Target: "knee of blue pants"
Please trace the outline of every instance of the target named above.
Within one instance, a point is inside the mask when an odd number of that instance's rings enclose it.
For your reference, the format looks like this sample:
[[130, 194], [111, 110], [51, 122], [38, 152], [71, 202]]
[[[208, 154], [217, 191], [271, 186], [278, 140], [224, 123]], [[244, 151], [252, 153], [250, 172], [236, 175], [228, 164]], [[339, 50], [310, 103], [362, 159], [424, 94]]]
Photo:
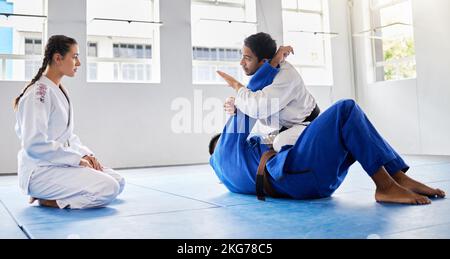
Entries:
[[348, 117], [349, 117], [351, 113], [357, 105], [355, 101], [350, 99], [344, 99], [335, 103], [330, 109], [334, 110], [339, 119], [343, 121], [346, 121]]
[[347, 113], [353, 109], [357, 105], [355, 101], [351, 99], [345, 99], [338, 101], [336, 104], [341, 108]]

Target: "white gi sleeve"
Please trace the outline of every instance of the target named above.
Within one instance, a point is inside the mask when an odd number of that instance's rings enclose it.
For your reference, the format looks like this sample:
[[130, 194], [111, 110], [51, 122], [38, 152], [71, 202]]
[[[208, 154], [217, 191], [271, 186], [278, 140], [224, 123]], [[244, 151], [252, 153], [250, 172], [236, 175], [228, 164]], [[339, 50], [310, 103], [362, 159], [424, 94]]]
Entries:
[[27, 155], [34, 159], [48, 162], [54, 165], [63, 165], [78, 166], [82, 157], [80, 153], [74, 151], [57, 141], [50, 140], [48, 136], [48, 126], [51, 112], [54, 108], [52, 104], [52, 96], [46, 86], [41, 84], [36, 87], [36, 90], [23, 100], [24, 102], [21, 111], [21, 119], [23, 123], [22, 132], [22, 145]]
[[77, 135], [73, 134], [72, 135], [69, 141], [71, 147], [81, 154], [82, 158], [83, 157], [86, 155], [90, 155], [94, 156], [94, 153], [86, 146], [82, 144], [80, 139]]
[[281, 71], [275, 78], [272, 84], [265, 87], [264, 89], [254, 92], [244, 86], [238, 91], [235, 100], [236, 107], [244, 113], [253, 118], [260, 119], [265, 119], [285, 108], [297, 95], [296, 90], [295, 77], [288, 76], [291, 73], [281, 73]]

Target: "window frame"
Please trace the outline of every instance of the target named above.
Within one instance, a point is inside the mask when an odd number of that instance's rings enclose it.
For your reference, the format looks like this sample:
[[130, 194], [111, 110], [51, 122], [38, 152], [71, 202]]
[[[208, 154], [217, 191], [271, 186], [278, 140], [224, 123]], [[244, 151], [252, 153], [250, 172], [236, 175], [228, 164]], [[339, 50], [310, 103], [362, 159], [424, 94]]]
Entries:
[[[320, 11], [316, 10], [304, 9], [300, 8], [299, 1], [302, 1], [300, 0], [296, 0], [297, 6], [296, 8], [283, 8], [282, 6], [282, 12], [288, 12], [300, 14], [312, 14], [320, 16], [321, 23], [321, 27], [320, 31], [324, 31], [324, 22], [325, 24], [324, 9], [323, 0], [319, 0], [321, 1], [321, 9]], [[303, 63], [299, 64], [293, 63], [294, 66], [300, 68], [317, 68], [326, 69], [327, 67], [327, 62], [328, 62], [326, 53], [327, 53], [325, 40], [323, 40], [321, 46], [322, 53], [323, 59], [323, 63], [319, 65], [313, 64]]]
[[[314, 56], [309, 57], [306, 62], [301, 60], [292, 60], [291, 63], [301, 75], [306, 85], [323, 86], [330, 86], [334, 85], [333, 68], [332, 45], [331, 40], [339, 33], [329, 32], [330, 28], [329, 21], [330, 23], [329, 5], [327, 0], [320, 0], [320, 9], [316, 6], [306, 7], [308, 6], [302, 7], [302, 1], [296, 0], [296, 4], [286, 2], [282, 1], [283, 37], [284, 44], [293, 44], [295, 49], [296, 44], [288, 42], [289, 38], [294, 36], [288, 34], [297, 32], [306, 34], [309, 33], [313, 37], [323, 37], [318, 39], [320, 42], [320, 50], [317, 50], [317, 54], [320, 59], [316, 61]], [[303, 17], [307, 20], [312, 19], [320, 19], [320, 28], [314, 29], [303, 28], [302, 24], [296, 23], [292, 24], [298, 29], [289, 28], [292, 27], [286, 23], [285, 16], [294, 15], [302, 15], [304, 14], [309, 15], [309, 17]], [[304, 54], [311, 55], [315, 53], [311, 51]], [[316, 15], [316, 17], [310, 17], [311, 14]], [[310, 41], [313, 42], [314, 38]]]
[[[98, 56], [94, 58], [87, 56], [87, 61], [96, 62], [99, 66], [100, 71], [105, 71], [105, 66], [112, 70], [107, 72], [106, 77], [99, 80], [91, 80], [86, 76], [88, 83], [120, 83], [153, 84], [161, 84], [161, 75], [160, 42], [160, 31], [159, 27], [163, 23], [159, 21], [160, 13], [159, 0], [149, 0], [153, 12], [148, 19], [132, 20], [108, 18], [109, 17], [95, 17], [91, 20], [134, 23], [143, 24], [149, 24], [154, 27], [150, 33], [151, 37], [131, 37], [127, 35], [111, 35], [109, 36], [87, 33], [87, 38], [89, 42], [90, 37], [100, 40], [97, 38], [107, 37], [110, 42], [103, 42], [98, 44], [97, 52]], [[123, 79], [128, 77], [128, 73], [130, 67], [134, 67], [134, 80]], [[141, 76], [146, 79], [140, 80], [136, 80]], [[132, 39], [126, 43], [127, 38]], [[149, 67], [152, 71], [146, 71]], [[138, 49], [138, 45], [143, 48]], [[143, 67], [143, 71], [138, 70]], [[103, 55], [105, 52], [110, 54]]]
[[[417, 78], [416, 72], [414, 77], [410, 77], [398, 79], [385, 79], [386, 73], [385, 67], [391, 65], [408, 64], [406, 63], [412, 62], [416, 64], [416, 55], [385, 61], [384, 59], [383, 40], [378, 38], [374, 35], [376, 37], [371, 37], [371, 51], [373, 63], [373, 74], [375, 83], [381, 82], [413, 79]], [[407, 2], [411, 4], [411, 0], [391, 0], [390, 2], [378, 5], [374, 4], [374, 0], [369, 0], [370, 20], [372, 31], [375, 35], [376, 28], [380, 29], [391, 26], [394, 26], [401, 23], [394, 23], [386, 25], [381, 25], [381, 17], [380, 19], [382, 9], [388, 8], [393, 6]], [[381, 54], [383, 61], [377, 61]], [[383, 73], [382, 75], [377, 71], [382, 68]], [[415, 41], [414, 33], [411, 34], [413, 41]], [[379, 79], [383, 76], [383, 79]]]
[[[21, 13], [13, 11], [9, 12], [5, 12], [5, 14], [9, 14], [13, 19], [15, 16], [34, 21], [37, 19], [42, 23], [42, 30], [37, 31], [18, 29], [13, 25], [11, 26], [7, 25], [1, 27], [6, 28], [10, 28], [12, 32], [13, 44], [12, 53], [0, 53], [0, 82], [5, 81], [26, 82], [32, 79], [27, 77], [27, 68], [32, 64], [33, 68], [37, 63], [41, 64], [43, 56], [43, 47], [46, 43], [46, 39], [48, 22], [48, 0], [41, 0], [42, 8], [42, 13]], [[26, 39], [31, 39], [33, 42], [33, 51], [35, 51], [35, 40], [41, 40], [41, 54], [26, 54]], [[7, 67], [12, 67], [11, 70], [13, 74], [19, 73], [19, 74], [23, 72], [22, 76], [16, 78], [13, 76], [8, 79], [9, 71], [7, 71]], [[23, 66], [21, 65], [14, 64], [15, 61], [23, 61]], [[23, 70], [16, 71], [16, 67], [23, 67]], [[20, 54], [13, 54], [18, 53]]]
[[[208, 46], [198, 45], [192, 42], [192, 82], [194, 85], [217, 84], [224, 84], [224, 81], [216, 75], [215, 70], [222, 70], [225, 72], [238, 73], [236, 74], [231, 74], [238, 80], [245, 83], [248, 79], [245, 75], [240, 65], [241, 55], [241, 46], [237, 47], [229, 45], [218, 46], [216, 43]], [[206, 20], [210, 20], [214, 22], [223, 22], [236, 23], [253, 24], [255, 27], [255, 34], [257, 31], [256, 23], [257, 16], [254, 17], [249, 13], [254, 11], [256, 15], [257, 10], [247, 10], [254, 5], [248, 3], [247, 0], [243, 0], [242, 3], [238, 3], [216, 0], [191, 0], [191, 5], [202, 5], [220, 7], [242, 9], [244, 10], [244, 18], [241, 20], [231, 20], [229, 21], [220, 19], [200, 18]], [[201, 74], [208, 70], [210, 75]], [[192, 34], [194, 28], [192, 25], [191, 32]], [[255, 8], [256, 6], [256, 0], [255, 1]]]

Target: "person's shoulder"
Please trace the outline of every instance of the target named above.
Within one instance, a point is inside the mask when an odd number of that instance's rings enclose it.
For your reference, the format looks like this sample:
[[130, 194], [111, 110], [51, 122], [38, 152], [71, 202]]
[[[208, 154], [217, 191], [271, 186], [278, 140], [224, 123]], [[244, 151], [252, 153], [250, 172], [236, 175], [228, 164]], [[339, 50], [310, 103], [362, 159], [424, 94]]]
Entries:
[[279, 72], [276, 77], [276, 79], [281, 80], [286, 80], [292, 83], [302, 80], [300, 75], [294, 66], [290, 63], [286, 61], [284, 61], [284, 62], [280, 64], [280, 68]]
[[35, 84], [35, 98], [41, 102], [41, 103], [45, 103], [49, 101], [51, 89], [51, 86], [41, 78]]
[[295, 67], [290, 63], [287, 61], [285, 61], [280, 64], [280, 72], [294, 76], [299, 76], [299, 74]]
[[52, 88], [46, 81], [41, 78], [31, 85], [24, 96], [24, 100], [31, 100], [44, 104], [50, 102], [52, 94], [51, 95], [52, 89]]

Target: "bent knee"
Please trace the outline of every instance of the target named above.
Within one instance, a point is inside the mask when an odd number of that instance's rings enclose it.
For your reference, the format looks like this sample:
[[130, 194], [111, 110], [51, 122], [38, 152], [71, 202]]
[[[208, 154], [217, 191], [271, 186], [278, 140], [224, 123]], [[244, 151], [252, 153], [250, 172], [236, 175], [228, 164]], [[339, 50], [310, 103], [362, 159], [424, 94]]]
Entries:
[[355, 101], [351, 99], [345, 99], [337, 102], [335, 106], [336, 111], [340, 113], [344, 116], [348, 116], [354, 109], [357, 105], [356, 101]]
[[121, 187], [119, 183], [116, 181], [112, 179], [108, 179], [103, 182], [103, 183], [99, 185], [99, 189], [97, 191], [97, 199], [106, 203], [108, 203], [117, 197], [117, 196], [120, 192]]
[[83, 208], [87, 208], [102, 207], [107, 205], [113, 201], [117, 197], [120, 192], [120, 188], [121, 188], [119, 184], [116, 180], [112, 179], [105, 179], [105, 180], [88, 189], [83, 196], [89, 200], [84, 204]]
[[352, 99], [345, 99], [341, 100], [337, 103], [343, 106], [347, 108], [351, 108], [355, 106], [356, 106], [356, 101]]
[[120, 175], [119, 179], [117, 179], [119, 185], [119, 189], [118, 194], [122, 193], [123, 190], [125, 186], [125, 178], [121, 176]]

